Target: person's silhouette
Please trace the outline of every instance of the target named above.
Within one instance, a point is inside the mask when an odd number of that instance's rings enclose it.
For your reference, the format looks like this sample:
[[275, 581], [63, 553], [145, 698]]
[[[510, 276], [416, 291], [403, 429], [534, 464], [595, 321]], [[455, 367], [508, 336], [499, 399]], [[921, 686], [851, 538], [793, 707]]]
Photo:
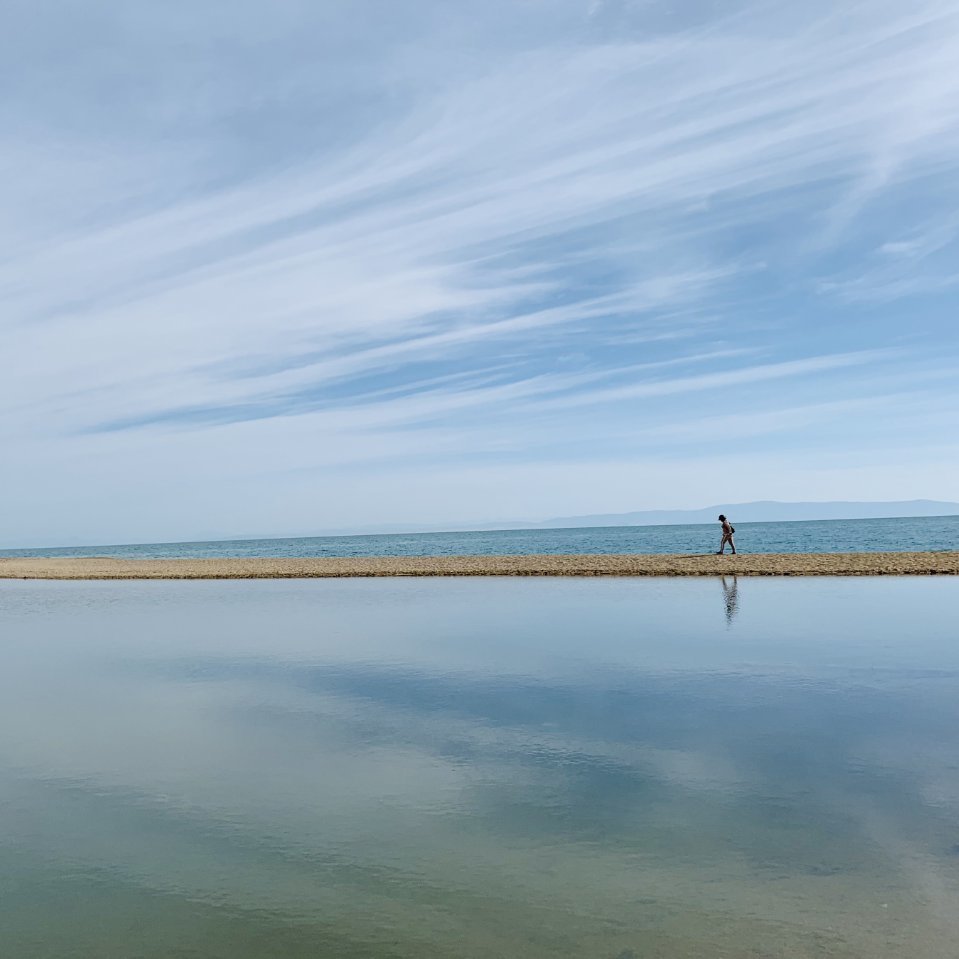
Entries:
[[722, 532], [720, 548], [717, 552], [718, 556], [724, 553], [727, 542], [731, 548], [732, 554], [736, 554], [736, 550], [733, 536], [735, 529], [729, 522], [724, 514], [720, 514], [718, 518], [721, 524]]

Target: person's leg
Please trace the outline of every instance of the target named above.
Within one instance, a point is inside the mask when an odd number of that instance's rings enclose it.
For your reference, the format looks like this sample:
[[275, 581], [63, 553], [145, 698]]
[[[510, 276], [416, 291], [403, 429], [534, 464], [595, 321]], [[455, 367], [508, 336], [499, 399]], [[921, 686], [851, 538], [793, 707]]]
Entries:
[[736, 547], [735, 547], [733, 535], [731, 534], [728, 538], [729, 546], [730, 544], [732, 554], [736, 554]]

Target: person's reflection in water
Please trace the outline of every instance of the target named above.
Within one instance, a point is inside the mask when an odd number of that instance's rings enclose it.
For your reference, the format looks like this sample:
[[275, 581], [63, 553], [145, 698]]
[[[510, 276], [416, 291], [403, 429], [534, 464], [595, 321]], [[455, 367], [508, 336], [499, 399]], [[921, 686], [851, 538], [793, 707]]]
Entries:
[[731, 576], [731, 583], [726, 575], [721, 577], [721, 583], [724, 595], [725, 609], [727, 626], [731, 626], [738, 611], [739, 602], [738, 597], [738, 584], [736, 576]]

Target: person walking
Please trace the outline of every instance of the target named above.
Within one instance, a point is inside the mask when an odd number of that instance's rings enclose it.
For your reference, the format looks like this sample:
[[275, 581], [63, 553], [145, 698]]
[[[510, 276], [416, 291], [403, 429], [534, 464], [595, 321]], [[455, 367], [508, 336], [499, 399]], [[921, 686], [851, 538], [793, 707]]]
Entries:
[[730, 545], [732, 554], [737, 554], [733, 537], [735, 529], [730, 523], [724, 514], [720, 514], [718, 518], [721, 524], [722, 534], [720, 548], [716, 553], [723, 556], [727, 542]]

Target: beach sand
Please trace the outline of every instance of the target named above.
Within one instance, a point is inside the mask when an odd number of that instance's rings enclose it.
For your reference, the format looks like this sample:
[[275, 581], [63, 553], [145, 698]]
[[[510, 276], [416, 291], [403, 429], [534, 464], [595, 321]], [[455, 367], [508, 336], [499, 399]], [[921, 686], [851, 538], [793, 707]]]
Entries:
[[150, 559], [72, 558], [0, 558], [0, 578], [76, 580], [161, 579], [253, 579], [428, 576], [713, 576], [727, 574], [758, 576], [959, 575], [959, 551], [940, 552], [911, 552], [744, 554], [722, 556], [703, 554], [445, 556], [434, 557]]

